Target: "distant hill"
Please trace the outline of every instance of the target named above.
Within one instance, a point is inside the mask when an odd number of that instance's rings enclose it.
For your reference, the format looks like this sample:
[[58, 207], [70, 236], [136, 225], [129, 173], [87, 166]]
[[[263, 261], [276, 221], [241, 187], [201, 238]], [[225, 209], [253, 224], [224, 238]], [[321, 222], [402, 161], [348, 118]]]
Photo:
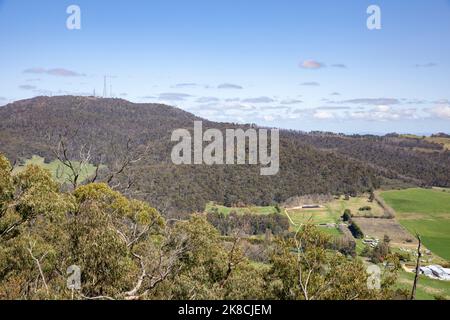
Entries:
[[210, 200], [229, 205], [241, 202], [246, 204], [265, 205], [283, 201], [297, 195], [320, 193], [355, 193], [377, 188], [382, 184], [391, 183], [396, 184], [450, 186], [450, 153], [440, 145], [422, 140], [398, 137], [348, 136], [317, 132], [311, 133], [283, 130], [280, 134], [280, 171], [277, 176], [261, 177], [258, 166], [197, 166], [176, 166], [169, 160], [173, 143], [169, 142], [172, 131], [179, 128], [192, 129], [194, 120], [203, 120], [204, 128], [247, 128], [251, 126], [211, 122], [197, 117], [180, 109], [160, 104], [136, 104], [120, 99], [106, 99], [90, 97], [59, 96], [55, 97], [40, 97], [15, 102], [0, 108], [0, 152], [5, 154], [13, 161], [30, 158], [34, 155], [38, 155], [50, 161], [55, 159], [51, 148], [55, 146], [55, 137], [62, 135], [67, 137], [74, 136], [70, 144], [75, 158], [82, 145], [90, 145], [93, 160], [98, 161], [101, 156], [105, 165], [112, 165], [117, 155], [127, 151], [125, 147], [130, 140], [133, 148], [137, 149], [149, 146], [147, 156], [134, 165], [129, 174], [135, 178], [130, 188], [138, 195], [151, 203], [167, 215], [177, 215], [203, 209]]

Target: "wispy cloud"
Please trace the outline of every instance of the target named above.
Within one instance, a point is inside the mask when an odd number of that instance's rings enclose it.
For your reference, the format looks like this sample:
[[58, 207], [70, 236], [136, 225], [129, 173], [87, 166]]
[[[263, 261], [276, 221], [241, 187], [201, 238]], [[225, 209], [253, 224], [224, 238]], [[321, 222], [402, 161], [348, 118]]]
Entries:
[[237, 102], [241, 100], [242, 99], [235, 97], [237, 98], [228, 98], [224, 100], [227, 102]]
[[275, 100], [269, 97], [261, 96], [263, 97], [259, 97], [243, 99], [242, 102], [247, 103], [271, 103], [275, 101]]
[[414, 105], [423, 104], [430, 103], [426, 100], [420, 99], [402, 99], [402, 103], [403, 101], [405, 104]]
[[427, 110], [429, 114], [430, 113], [433, 116], [441, 119], [450, 120], [450, 105], [439, 105], [441, 106], [436, 106]]
[[325, 66], [323, 63], [313, 60], [306, 60], [302, 62], [301, 61], [300, 66], [301, 68], [306, 69], [314, 70], [323, 68]]
[[281, 106], [268, 106], [260, 107], [260, 110], [269, 110], [286, 111], [291, 109], [291, 108], [287, 106], [283, 106], [279, 105]]
[[304, 86], [319, 86], [321, 85], [317, 82], [305, 82], [300, 85]]
[[201, 97], [197, 99], [196, 102], [201, 103], [207, 103], [216, 102], [220, 101], [220, 99], [216, 97]]
[[361, 98], [357, 99], [354, 99], [339, 101], [335, 103], [354, 104], [377, 105], [391, 105], [400, 104], [400, 100], [393, 98]]
[[331, 67], [343, 69], [346, 69], [347, 67], [347, 65], [343, 64], [332, 64]]
[[223, 83], [218, 86], [218, 89], [231, 89], [242, 90], [243, 88], [242, 86], [235, 84], [227, 83]]
[[30, 85], [20, 85], [19, 88], [23, 90], [32, 90], [36, 89], [36, 86]]
[[303, 103], [303, 101], [302, 100], [294, 99], [285, 99], [280, 101], [281, 104], [290, 105]]
[[437, 100], [432, 103], [440, 105], [446, 104], [450, 105], [450, 100], [448, 99], [439, 99], [441, 100]]
[[175, 88], [194, 88], [198, 86], [198, 84], [196, 83], [180, 83], [173, 86]]
[[416, 64], [415, 67], [418, 68], [429, 68], [436, 67], [437, 65], [437, 64], [433, 62], [428, 62], [430, 63], [420, 64]]
[[413, 108], [405, 109], [395, 109], [390, 106], [385, 105], [377, 106], [370, 110], [363, 110], [351, 111], [347, 113], [349, 118], [355, 120], [380, 121], [386, 121], [405, 120], [418, 119], [417, 109]]
[[30, 68], [23, 71], [23, 72], [27, 74], [44, 74], [61, 77], [80, 77], [85, 76], [87, 75], [83, 74], [77, 72], [62, 68], [47, 69], [43, 68]]
[[342, 106], [320, 106], [322, 107], [317, 107], [316, 110], [350, 110], [351, 108], [352, 107]]
[[325, 120], [334, 119], [335, 117], [335, 116], [332, 112], [324, 110], [318, 110], [313, 114], [313, 118], [320, 120]]
[[188, 98], [192, 97], [191, 95], [183, 93], [161, 93], [158, 98], [159, 100], [168, 101], [183, 101], [187, 99]]

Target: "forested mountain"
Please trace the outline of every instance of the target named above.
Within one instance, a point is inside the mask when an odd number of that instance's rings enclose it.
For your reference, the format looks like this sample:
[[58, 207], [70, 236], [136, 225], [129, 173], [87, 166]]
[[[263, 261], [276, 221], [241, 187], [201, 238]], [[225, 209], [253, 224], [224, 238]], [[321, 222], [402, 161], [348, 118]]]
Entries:
[[[192, 130], [194, 120], [203, 120], [204, 131], [208, 128], [247, 128], [251, 126], [212, 122], [198, 118], [191, 114], [176, 108], [159, 104], [136, 104], [120, 99], [106, 99], [89, 97], [60, 96], [56, 97], [40, 97], [16, 102], [0, 108], [0, 152], [6, 155], [13, 162], [39, 155], [49, 161], [55, 159], [55, 150], [63, 137], [68, 153], [75, 160], [87, 152], [92, 163], [97, 164], [101, 163], [110, 169], [117, 166], [118, 157], [131, 164], [124, 169], [125, 177], [117, 178], [134, 196], [148, 201], [166, 215], [177, 215], [203, 209], [206, 202], [214, 201], [228, 205], [240, 202], [259, 205], [281, 202], [293, 196], [305, 194], [330, 193], [353, 193], [370, 190], [390, 181], [427, 185], [450, 186], [450, 154], [439, 145], [395, 136], [378, 137], [370, 136], [346, 136], [327, 133], [280, 132], [280, 170], [277, 176], [261, 176], [259, 166], [239, 165], [174, 165], [169, 157], [174, 144], [170, 140], [173, 130], [181, 128]], [[100, 172], [103, 178], [107, 179], [109, 174]]]
[[342, 155], [368, 163], [383, 171], [385, 175], [411, 181], [418, 184], [426, 186], [449, 186], [450, 182], [450, 152], [445, 149], [443, 145], [416, 138], [405, 138], [398, 135], [388, 135], [383, 137], [375, 136], [344, 136], [332, 134], [325, 134], [317, 133], [315, 134], [303, 134], [302, 139], [307, 143], [323, 150], [333, 150]]

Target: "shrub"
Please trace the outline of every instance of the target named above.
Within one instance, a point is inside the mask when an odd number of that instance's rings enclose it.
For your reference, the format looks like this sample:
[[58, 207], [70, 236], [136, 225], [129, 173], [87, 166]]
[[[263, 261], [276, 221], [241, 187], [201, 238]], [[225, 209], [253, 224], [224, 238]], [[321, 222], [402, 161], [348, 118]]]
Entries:
[[349, 227], [349, 229], [354, 237], [358, 239], [360, 239], [364, 238], [364, 235], [362, 231], [358, 225], [353, 221], [352, 222]]
[[342, 218], [344, 222], [349, 222], [351, 221], [351, 217], [352, 217], [350, 209], [345, 209], [344, 213], [343, 214]]

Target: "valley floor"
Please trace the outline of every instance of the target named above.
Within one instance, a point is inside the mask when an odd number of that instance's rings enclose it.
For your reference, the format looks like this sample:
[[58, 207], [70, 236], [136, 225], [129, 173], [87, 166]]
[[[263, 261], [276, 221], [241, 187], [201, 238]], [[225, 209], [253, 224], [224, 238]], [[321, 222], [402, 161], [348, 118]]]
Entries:
[[[429, 189], [414, 188], [401, 190], [383, 191], [377, 193], [385, 203], [381, 204], [377, 201], [369, 202], [369, 195], [348, 198], [340, 197], [325, 203], [318, 203], [316, 208], [304, 208], [300, 205], [288, 208], [281, 208], [280, 213], [287, 216], [291, 225], [290, 230], [294, 231], [303, 224], [311, 223], [317, 225], [323, 231], [335, 237], [340, 237], [351, 234], [347, 229], [343, 229], [342, 215], [345, 209], [350, 209], [354, 220], [362, 230], [366, 239], [375, 239], [382, 240], [386, 234], [390, 239], [393, 252], [407, 253], [410, 257], [409, 261], [402, 262], [404, 268], [399, 274], [398, 287], [409, 290], [412, 286], [414, 275], [413, 271], [416, 258], [417, 241], [415, 237], [416, 232], [420, 234], [424, 242], [423, 257], [420, 263], [424, 266], [433, 264], [448, 265], [450, 260], [450, 189], [435, 188]], [[450, 281], [434, 280], [421, 275], [417, 292], [417, 299], [450, 299]], [[229, 208], [210, 203], [206, 208], [207, 212], [214, 208], [223, 213], [235, 212], [239, 214], [247, 213], [258, 214], [268, 214], [277, 212], [276, 207], [257, 207]], [[355, 239], [357, 246], [356, 251], [360, 255], [366, 245], [362, 239]], [[395, 212], [395, 218], [387, 219], [385, 215], [386, 207]]]

